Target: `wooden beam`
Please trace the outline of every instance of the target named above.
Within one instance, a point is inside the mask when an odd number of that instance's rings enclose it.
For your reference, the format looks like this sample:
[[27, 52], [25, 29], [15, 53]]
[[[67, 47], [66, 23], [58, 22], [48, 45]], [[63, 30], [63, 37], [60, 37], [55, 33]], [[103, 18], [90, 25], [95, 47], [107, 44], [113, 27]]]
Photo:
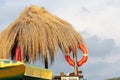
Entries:
[[46, 57], [44, 60], [44, 65], [47, 70], [48, 68], [48, 59]]
[[74, 65], [74, 73], [76, 77], [78, 74], [78, 70], [77, 59], [77, 55], [76, 51], [73, 51], [73, 55]]

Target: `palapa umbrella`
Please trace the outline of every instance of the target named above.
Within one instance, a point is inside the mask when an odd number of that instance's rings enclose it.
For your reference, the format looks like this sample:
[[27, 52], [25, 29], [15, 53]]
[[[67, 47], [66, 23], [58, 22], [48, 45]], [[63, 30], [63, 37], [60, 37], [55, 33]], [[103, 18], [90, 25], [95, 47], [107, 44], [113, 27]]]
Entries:
[[65, 55], [68, 48], [71, 48], [74, 54], [75, 53], [78, 46], [78, 43], [83, 44], [84, 44], [83, 38], [81, 37], [79, 33], [75, 31], [71, 24], [61, 19], [54, 15], [53, 15], [47, 11], [42, 7], [35, 6], [31, 5], [30, 7], [25, 8], [25, 9], [15, 21], [10, 24], [7, 28], [0, 33], [0, 58], [10, 58], [11, 55], [13, 55], [12, 52], [15, 47], [20, 47], [21, 49], [21, 53], [22, 59], [23, 61], [27, 59], [28, 60], [34, 62], [38, 59], [41, 58], [47, 62], [48, 56], [49, 56], [51, 63], [54, 61], [54, 55], [60, 48]]

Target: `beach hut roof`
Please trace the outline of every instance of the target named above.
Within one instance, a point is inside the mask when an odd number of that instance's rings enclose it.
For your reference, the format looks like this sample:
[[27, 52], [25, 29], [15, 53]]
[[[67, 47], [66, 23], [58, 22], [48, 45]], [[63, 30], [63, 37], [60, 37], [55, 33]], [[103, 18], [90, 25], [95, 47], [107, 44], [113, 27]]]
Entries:
[[66, 52], [70, 47], [75, 52], [78, 46], [78, 43], [83, 44], [85, 44], [84, 43], [83, 39], [79, 33], [75, 31], [71, 24], [48, 12], [45, 8], [31, 5], [31, 6], [25, 8], [25, 9], [16, 20], [11, 23], [7, 28], [0, 33], [0, 58], [9, 58], [11, 54], [11, 52], [14, 46], [19, 47], [21, 48], [22, 58], [23, 61], [26, 57], [26, 55], [29, 59], [30, 60], [34, 62], [35, 61], [39, 58], [48, 58], [48, 55], [52, 63], [54, 60], [54, 55], [60, 48], [65, 55], [66, 53]]

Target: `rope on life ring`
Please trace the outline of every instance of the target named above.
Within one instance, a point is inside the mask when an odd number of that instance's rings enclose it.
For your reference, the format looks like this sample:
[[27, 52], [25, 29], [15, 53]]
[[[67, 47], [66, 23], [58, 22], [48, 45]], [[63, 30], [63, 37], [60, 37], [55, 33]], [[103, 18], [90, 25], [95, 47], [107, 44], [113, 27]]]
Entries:
[[[82, 44], [78, 44], [78, 48], [82, 51], [83, 55], [82, 59], [77, 62], [78, 67], [81, 66], [87, 61], [88, 57], [88, 52], [86, 46]], [[74, 62], [70, 57], [70, 52], [73, 50], [69, 48], [69, 51], [67, 51], [67, 55], [65, 55], [65, 57], [66, 61], [70, 64], [68, 65], [74, 66]]]

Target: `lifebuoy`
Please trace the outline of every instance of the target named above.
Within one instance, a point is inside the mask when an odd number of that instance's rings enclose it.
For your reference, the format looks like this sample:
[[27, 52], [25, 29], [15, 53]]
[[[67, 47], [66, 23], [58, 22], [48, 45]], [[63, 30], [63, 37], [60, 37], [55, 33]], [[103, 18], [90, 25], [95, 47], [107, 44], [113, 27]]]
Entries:
[[[78, 44], [78, 48], [82, 51], [83, 55], [82, 59], [77, 62], [77, 65], [80, 66], [81, 66], [87, 61], [88, 57], [88, 52], [86, 46], [82, 44]], [[74, 66], [74, 62], [70, 57], [70, 53], [72, 49], [68, 48], [70, 49], [68, 50], [66, 55], [65, 56], [66, 61], [70, 64], [68, 65]]]
[[17, 47], [16, 50], [15, 57], [16, 61], [21, 61], [21, 51], [20, 47]]

